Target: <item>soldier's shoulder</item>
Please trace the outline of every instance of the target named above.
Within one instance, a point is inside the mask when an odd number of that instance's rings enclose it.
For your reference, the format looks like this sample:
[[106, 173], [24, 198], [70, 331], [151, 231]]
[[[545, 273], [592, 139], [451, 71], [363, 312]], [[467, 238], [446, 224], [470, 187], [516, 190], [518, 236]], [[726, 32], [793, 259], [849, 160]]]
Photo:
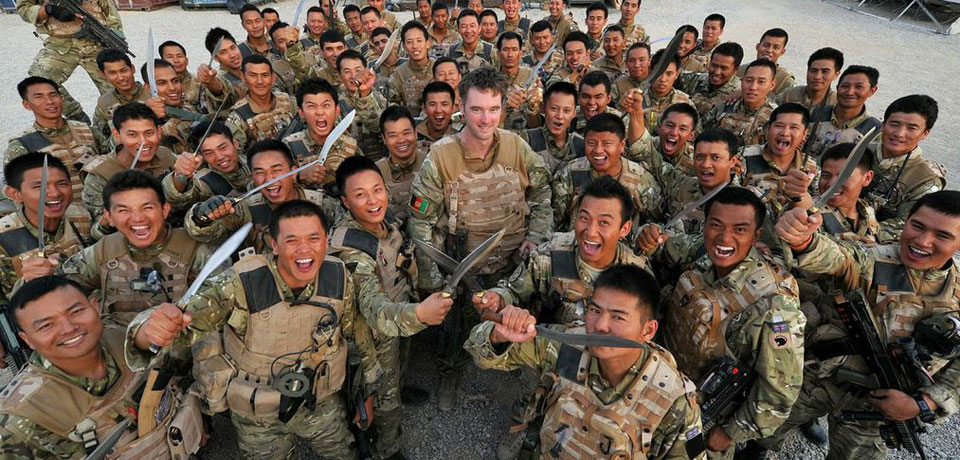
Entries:
[[305, 137], [308, 133], [306, 129], [289, 135], [284, 137], [282, 141], [286, 144], [289, 144], [294, 142], [303, 141]]
[[758, 156], [762, 155], [763, 151], [763, 145], [755, 144], [744, 147], [742, 154], [743, 157], [754, 156]]
[[[82, 171], [89, 173], [93, 173], [107, 166], [112, 162], [116, 162], [114, 155], [99, 155], [93, 157], [87, 164], [83, 166]], [[87, 181], [94, 177], [99, 177], [95, 174], [88, 174]]]
[[912, 172], [921, 177], [928, 176], [933, 176], [944, 179], [946, 171], [944, 165], [925, 157], [921, 157], [914, 164], [911, 169], [915, 169], [915, 171], [904, 171], [907, 172]]
[[579, 157], [569, 161], [569, 162], [561, 168], [561, 171], [578, 171], [589, 170], [591, 166], [588, 159], [585, 157]]
[[20, 228], [24, 228], [24, 223], [19, 213], [15, 212], [0, 218], [0, 233], [4, 233]]
[[548, 243], [548, 247], [550, 251], [557, 250], [573, 250], [576, 246], [577, 240], [574, 232], [556, 232], [552, 237]]
[[350, 152], [355, 152], [360, 148], [356, 139], [346, 134], [342, 134], [338, 139], [338, 142], [341, 147], [342, 148]]

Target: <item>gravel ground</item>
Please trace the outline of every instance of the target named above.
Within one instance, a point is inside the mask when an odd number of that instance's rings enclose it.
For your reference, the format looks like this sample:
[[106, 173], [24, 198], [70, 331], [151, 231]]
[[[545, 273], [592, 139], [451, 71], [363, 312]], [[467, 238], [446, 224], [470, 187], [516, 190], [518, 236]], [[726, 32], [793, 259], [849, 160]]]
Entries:
[[[813, 0], [687, 0], [683, 1], [649, 0], [643, 4], [640, 20], [654, 39], [670, 36], [681, 23], [700, 25], [707, 14], [718, 11], [728, 17], [724, 40], [737, 41], [750, 51], [764, 30], [777, 26], [786, 28], [792, 35], [788, 50], [781, 62], [803, 81], [806, 58], [816, 49], [831, 45], [845, 52], [847, 62], [874, 66], [881, 71], [880, 90], [869, 103], [871, 113], [880, 117], [884, 107], [896, 98], [916, 91], [928, 94], [940, 101], [941, 119], [924, 145], [927, 155], [947, 166], [949, 181], [955, 183], [960, 166], [951, 133], [960, 122], [960, 111], [957, 106], [960, 85], [953, 76], [960, 75], [960, 59], [956, 59], [960, 37], [936, 35], [901, 23], [890, 23]], [[432, 401], [420, 408], [406, 408], [403, 439], [405, 455], [412, 459], [448, 459], [493, 458], [496, 445], [509, 424], [507, 414], [511, 403], [530, 379], [528, 374], [481, 371], [469, 365], [462, 381], [460, 403], [452, 413], [441, 413]], [[242, 40], [243, 34], [238, 18], [222, 10], [186, 11], [174, 6], [151, 12], [122, 12], [125, 32], [139, 58], [137, 65], [144, 61], [147, 29], [152, 26], [158, 42], [174, 38], [188, 48], [192, 69], [209, 57], [203, 47], [203, 33], [213, 25], [224, 26]], [[0, 142], [4, 143], [30, 125], [32, 118], [27, 111], [20, 109], [14, 86], [23, 77], [42, 42], [32, 35], [32, 29], [13, 14], [0, 16], [0, 28], [6, 32], [8, 45], [0, 47], [0, 62], [4, 62], [0, 86], [10, 88], [0, 93], [0, 106], [12, 109], [4, 113], [0, 125]], [[415, 340], [408, 376], [410, 382], [433, 391], [438, 381], [430, 331]], [[955, 417], [923, 437], [929, 458], [960, 458], [960, 417]], [[201, 453], [204, 458], [225, 458], [238, 457], [228, 421], [223, 417], [216, 418], [217, 436]], [[826, 452], [792, 435], [781, 452], [770, 458], [783, 460], [822, 458]], [[91, 114], [97, 97], [94, 86], [81, 70], [65, 85]], [[288, 20], [297, 5], [292, 0], [273, 5]], [[573, 11], [582, 26], [585, 13], [582, 7]], [[528, 17], [541, 19], [546, 13], [530, 10]], [[412, 12], [401, 12], [400, 21], [410, 19]], [[619, 12], [612, 12], [610, 22], [618, 20]], [[897, 452], [890, 458], [910, 458]]]

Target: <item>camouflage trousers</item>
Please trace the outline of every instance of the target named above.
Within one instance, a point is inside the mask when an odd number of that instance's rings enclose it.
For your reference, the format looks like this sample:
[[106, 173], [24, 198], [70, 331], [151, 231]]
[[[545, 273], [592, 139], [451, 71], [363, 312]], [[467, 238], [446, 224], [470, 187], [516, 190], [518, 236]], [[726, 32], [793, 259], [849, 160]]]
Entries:
[[45, 42], [44, 47], [37, 53], [27, 75], [49, 78], [60, 85], [60, 92], [63, 98], [63, 113], [66, 118], [90, 123], [80, 104], [69, 93], [63, 84], [73, 73], [78, 66], [83, 68], [96, 86], [100, 94], [104, 94], [112, 88], [97, 66], [96, 60], [97, 54], [104, 48], [87, 40], [63, 38], [48, 38]]
[[402, 363], [400, 338], [381, 336], [376, 342], [377, 358], [383, 372], [379, 381], [379, 389], [374, 404], [374, 419], [372, 428], [377, 432], [374, 447], [378, 458], [385, 459], [400, 451], [400, 417], [401, 413], [400, 386], [402, 375]]
[[326, 459], [354, 459], [356, 455], [353, 445], [353, 438], [347, 426], [347, 417], [344, 404], [339, 394], [335, 394], [317, 403], [316, 411], [312, 411], [304, 406], [286, 423], [275, 420], [251, 420], [231, 413], [231, 421], [237, 432], [238, 443], [243, 457], [250, 460], [287, 459], [293, 456], [295, 436], [303, 439], [315, 454]]

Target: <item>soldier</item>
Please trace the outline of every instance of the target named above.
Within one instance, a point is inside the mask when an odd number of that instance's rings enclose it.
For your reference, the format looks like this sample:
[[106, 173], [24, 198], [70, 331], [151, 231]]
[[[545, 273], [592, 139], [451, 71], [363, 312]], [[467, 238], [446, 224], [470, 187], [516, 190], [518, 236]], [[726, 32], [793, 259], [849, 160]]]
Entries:
[[368, 4], [377, 9], [380, 14], [384, 26], [392, 32], [397, 28], [398, 24], [396, 16], [395, 14], [385, 9], [386, 4], [386, 0], [368, 0]]
[[185, 152], [178, 156], [173, 166], [173, 172], [165, 176], [162, 181], [164, 194], [174, 210], [181, 212], [196, 203], [204, 201], [215, 195], [222, 195], [228, 197], [236, 197], [246, 191], [251, 180], [251, 173], [245, 158], [241, 159], [238, 153], [238, 147], [229, 128], [220, 121], [205, 121], [194, 127], [190, 135], [190, 143], [195, 145], [202, 140], [202, 144], [198, 145], [197, 155]]
[[[341, 115], [337, 90], [329, 83], [321, 79], [308, 79], [302, 83], [297, 95], [298, 113], [306, 125], [306, 129], [286, 137], [284, 141], [290, 148], [296, 165], [303, 165], [317, 159], [327, 138], [336, 126], [336, 121]], [[357, 141], [346, 133], [335, 140], [324, 162], [301, 172], [299, 176], [300, 183], [310, 189], [319, 189], [334, 181], [336, 169], [345, 158], [355, 155], [359, 152]]]
[[[251, 4], [245, 4], [241, 10], [240, 15], [243, 27], [247, 34], [247, 39], [239, 45], [239, 49], [244, 59], [256, 54], [261, 55], [269, 59], [276, 77], [273, 83], [280, 91], [293, 95], [296, 89], [296, 73], [290, 64], [284, 60], [284, 50], [279, 48], [286, 46], [286, 42], [273, 35], [277, 29], [265, 26], [263, 14], [257, 7]], [[277, 22], [273, 25], [282, 24], [278, 29], [283, 29], [287, 27], [286, 23]]]
[[[0, 274], [0, 297], [8, 299], [18, 278], [33, 279], [48, 273], [61, 262], [81, 249], [89, 239], [90, 218], [85, 209], [73, 202], [69, 170], [59, 159], [47, 153], [31, 152], [11, 160], [4, 168], [5, 192], [17, 206], [16, 212], [0, 219]], [[48, 171], [46, 197], [39, 196], [45, 156], [48, 162]], [[44, 229], [38, 229], [38, 214], [41, 205], [44, 210]], [[38, 238], [42, 233], [45, 244], [44, 252], [40, 255]]]
[[343, 7], [344, 20], [350, 33], [345, 34], [345, 39], [350, 49], [356, 49], [363, 42], [369, 38], [364, 35], [362, 21], [360, 15], [360, 6], [353, 4], [348, 4]]
[[219, 71], [215, 71], [205, 63], [200, 64], [197, 71], [197, 77], [202, 86], [202, 98], [206, 104], [206, 112], [215, 113], [218, 107], [222, 105], [226, 107], [232, 106], [238, 100], [246, 96], [248, 90], [243, 80], [242, 66], [243, 58], [236, 41], [230, 33], [223, 29], [215, 27], [208, 31], [204, 43], [208, 52], [213, 53], [218, 42], [223, 43], [213, 58], [219, 65]]
[[641, 89], [641, 83], [646, 79], [649, 74], [650, 68], [650, 46], [641, 42], [632, 44], [626, 52], [625, 67], [625, 74], [614, 80], [611, 90], [611, 103], [620, 108], [621, 99], [632, 89]]
[[[694, 146], [692, 142], [695, 135], [699, 119], [697, 112], [691, 105], [684, 103], [672, 104], [663, 113], [663, 118], [655, 129], [657, 136], [651, 136], [643, 125], [642, 106], [639, 95], [635, 92], [625, 98], [630, 118], [627, 138], [631, 148], [625, 153], [628, 158], [641, 164], [660, 180], [662, 172], [656, 164], [660, 161], [665, 162], [682, 175], [695, 176], [694, 163]], [[655, 153], [659, 155], [659, 160], [655, 161], [653, 157]], [[635, 135], [639, 132], [640, 136]]]
[[281, 22], [280, 19], [279, 12], [272, 8], [264, 8], [261, 12], [263, 17], [263, 21], [265, 30], [269, 31], [275, 23]]
[[264, 56], [254, 54], [244, 58], [242, 67], [244, 84], [248, 89], [247, 95], [239, 100], [231, 109], [225, 121], [241, 149], [261, 140], [280, 137], [296, 114], [294, 102], [288, 94], [273, 89], [273, 84], [276, 77], [271, 62]]
[[322, 33], [327, 29], [326, 18], [326, 14], [323, 9], [318, 6], [311, 6], [306, 13], [306, 23], [305, 34], [300, 40], [302, 46], [305, 52], [313, 55], [315, 60], [322, 56], [322, 48], [320, 44], [320, 38]]
[[668, 56], [661, 50], [654, 54], [651, 60], [651, 67], [656, 66], [660, 59], [669, 59], [670, 61], [663, 73], [651, 82], [649, 90], [642, 92], [642, 96], [644, 123], [652, 135], [660, 123], [662, 115], [666, 108], [675, 104], [684, 103], [693, 106], [689, 96], [682, 91], [675, 89], [675, 84], [679, 75], [680, 59], [678, 55]]
[[815, 118], [822, 116], [818, 111], [820, 105], [837, 105], [837, 94], [832, 88], [832, 83], [840, 74], [844, 62], [843, 53], [833, 48], [826, 47], [816, 50], [810, 57], [807, 64], [806, 85], [800, 85], [789, 89], [777, 96], [777, 103], [794, 102], [799, 103], [811, 111], [811, 115]]
[[462, 40], [455, 28], [448, 23], [450, 15], [450, 10], [445, 2], [434, 2], [432, 6], [432, 24], [429, 29], [428, 38], [432, 40], [432, 44], [429, 57], [434, 59], [443, 56], [447, 55], [448, 51], [453, 45]]
[[611, 82], [615, 82], [622, 76], [626, 74], [626, 65], [624, 57], [624, 32], [621, 26], [613, 25], [604, 30], [602, 43], [604, 55], [592, 62], [592, 67], [605, 72], [608, 76]]
[[[876, 219], [874, 210], [865, 199], [860, 198], [860, 192], [869, 186], [876, 174], [871, 170], [872, 152], [867, 151], [861, 159], [857, 166], [820, 211], [823, 222], [821, 229], [824, 235], [835, 239], [875, 244], [879, 241], [884, 243], [898, 240], [900, 229], [896, 229], [892, 232], [882, 232], [879, 224]], [[851, 143], [842, 143], [828, 149], [820, 158], [820, 175], [817, 184], [819, 193], [823, 194], [833, 183], [839, 175], [855, 145]], [[807, 201], [806, 196], [798, 207], [807, 208], [812, 202]]]
[[[318, 190], [306, 190], [297, 184], [294, 177], [290, 176], [263, 189], [259, 193], [237, 204], [221, 195], [215, 195], [191, 207], [184, 222], [184, 227], [191, 237], [200, 242], [216, 245], [222, 242], [247, 222], [253, 222], [254, 228], [248, 235], [246, 241], [256, 252], [262, 254], [271, 249], [267, 227], [274, 210], [280, 205], [289, 201], [300, 200], [310, 201], [323, 209], [333, 223], [338, 220], [342, 211], [334, 199]], [[280, 141], [270, 139], [254, 143], [247, 151], [247, 160], [252, 172], [252, 186], [258, 186], [291, 171], [295, 163], [289, 148]]]
[[509, 89], [507, 96], [507, 108], [502, 126], [515, 131], [520, 131], [529, 126], [536, 126], [540, 124], [539, 117], [542, 99], [542, 89], [538, 84], [538, 79], [534, 78], [530, 86], [525, 86], [532, 75], [531, 69], [521, 65], [520, 61], [523, 45], [523, 39], [518, 33], [509, 31], [501, 34], [497, 41], [497, 53], [500, 71], [507, 77]]
[[174, 68], [182, 86], [182, 96], [184, 103], [188, 104], [199, 110], [201, 109], [200, 105], [201, 83], [188, 69], [189, 59], [187, 58], [185, 48], [179, 43], [175, 41], [169, 40], [160, 44], [158, 48], [158, 53], [161, 59], [170, 63]]
[[682, 71], [685, 72], [698, 73], [707, 71], [711, 56], [714, 50], [720, 43], [725, 25], [725, 17], [719, 13], [714, 13], [707, 16], [704, 21], [701, 31], [701, 38], [693, 49], [687, 56]]
[[564, 65], [561, 65], [545, 78], [545, 87], [549, 87], [553, 83], [557, 81], [567, 81], [575, 85], [579, 84], [581, 79], [589, 72], [593, 70], [591, 66], [592, 62], [588, 48], [589, 38], [584, 32], [574, 31], [567, 35], [563, 44], [563, 49]]
[[[407, 62], [398, 66], [391, 77], [390, 88], [391, 103], [405, 106], [412, 113], [419, 113], [420, 109], [419, 103], [423, 88], [433, 77], [433, 61], [428, 54], [429, 36], [425, 27], [414, 20], [403, 25], [400, 36], [409, 58]], [[443, 5], [442, 1], [433, 5]]]
[[[371, 420], [380, 371], [371, 334], [357, 313], [355, 286], [342, 260], [326, 255], [327, 241], [323, 212], [315, 204], [295, 199], [278, 207], [269, 222], [272, 255], [246, 255], [219, 276], [208, 279], [183, 310], [167, 302], [138, 316], [127, 329], [127, 359], [132, 368], [143, 368], [150, 356], [142, 351], [151, 346], [190, 345], [194, 356], [193, 374], [208, 412], [217, 413], [228, 409], [244, 459], [283, 459], [292, 456], [295, 437], [307, 442], [314, 454], [339, 459], [355, 458], [344, 401], [338, 392], [343, 385], [348, 363], [347, 340], [357, 344], [363, 374], [356, 376], [363, 393], [363, 404]], [[293, 378], [309, 382], [304, 393], [291, 396], [264, 382]]]
[[570, 161], [555, 174], [552, 181], [554, 221], [558, 230], [571, 229], [579, 215], [577, 206], [582, 190], [593, 180], [604, 175], [613, 177], [630, 191], [637, 211], [634, 224], [636, 228], [650, 220], [659, 221], [663, 218], [663, 193], [655, 178], [641, 165], [628, 159], [622, 157], [626, 143], [626, 135], [623, 123], [618, 116], [611, 114], [601, 114], [589, 119], [584, 136], [585, 156]]
[[316, 63], [312, 62], [312, 55], [305, 54], [301, 45], [297, 43], [288, 47], [284, 54], [285, 58], [289, 61], [297, 74], [303, 80], [310, 78], [322, 78], [339, 90], [343, 89], [343, 83], [337, 70], [337, 59], [348, 47], [344, 37], [341, 33], [335, 30], [327, 30], [320, 35], [320, 42], [322, 60]]
[[373, 31], [374, 30], [379, 27], [386, 27], [381, 14], [379, 10], [371, 5], [364, 7], [361, 11], [361, 20], [363, 27], [365, 40], [360, 45], [358, 49], [362, 54], [366, 52], [370, 45], [369, 39]]
[[428, 28], [432, 28], [433, 22], [431, 4], [431, 0], [417, 0], [416, 3], [417, 14], [414, 19], [419, 22], [423, 25]]
[[[785, 30], [778, 28], [775, 28], [765, 31], [756, 47], [757, 55], [757, 60], [765, 59], [771, 61], [775, 66], [774, 88], [771, 93], [772, 96], [777, 96], [786, 90], [796, 85], [796, 81], [793, 75], [784, 67], [779, 65], [777, 60], [785, 54], [789, 38], [788, 34]], [[750, 66], [741, 66], [737, 74], [742, 80]]]
[[599, 60], [603, 55], [603, 50], [602, 46], [603, 42], [604, 30], [606, 26], [609, 12], [605, 4], [601, 2], [596, 1], [588, 5], [586, 12], [586, 17], [585, 21], [586, 27], [586, 34], [589, 39], [587, 46], [590, 56], [591, 61]]
[[[84, 69], [95, 85], [101, 95], [108, 93], [112, 88], [96, 59], [105, 48], [93, 38], [79, 37], [77, 33], [81, 32], [82, 22], [77, 16], [62, 6], [40, 0], [22, 0], [15, 3], [17, 12], [24, 21], [34, 25], [37, 33], [47, 35], [43, 47], [35, 57], [28, 72], [29, 76], [35, 76], [48, 78], [61, 86], [79, 65]], [[83, 4], [83, 8], [95, 19], [122, 38], [123, 32], [120, 17], [115, 3], [104, 0], [96, 0]], [[89, 119], [78, 102], [71, 97], [66, 88], [57, 86], [64, 100], [64, 114], [69, 119], [89, 123]]]
[[[117, 145], [111, 153], [96, 157], [85, 165], [82, 171], [85, 175], [81, 200], [95, 222], [90, 236], [95, 240], [114, 231], [105, 215], [103, 192], [108, 181], [117, 173], [129, 169], [136, 169], [147, 173], [158, 180], [171, 171], [176, 158], [174, 153], [160, 144], [159, 120], [153, 111], [140, 102], [134, 102], [117, 107], [113, 114], [113, 137]], [[139, 150], [139, 160], [135, 161]]]
[[[918, 346], [931, 346], [934, 340], [939, 341], [927, 362], [919, 364], [931, 379], [909, 394], [897, 389], [871, 388], [869, 392], [841, 378], [840, 374], [871, 374], [875, 371], [866, 365], [862, 356], [848, 353], [850, 339], [837, 314], [823, 319], [808, 347], [810, 364], [805, 368], [802, 392], [786, 422], [777, 431], [778, 437], [800, 423], [828, 414], [830, 434], [828, 458], [886, 458], [887, 449], [878, 428], [883, 423], [921, 419], [918, 424], [941, 422], [957, 410], [957, 365], [954, 340], [934, 334], [953, 328], [960, 300], [957, 295], [957, 265], [950, 260], [960, 246], [960, 192], [939, 191], [921, 197], [913, 204], [898, 243], [870, 247], [851, 242], [837, 241], [817, 233], [824, 219], [818, 214], [807, 216], [806, 210], [798, 208], [785, 213], [776, 224], [777, 234], [789, 244], [802, 274], [828, 278], [840, 291], [857, 290], [864, 295], [883, 344], [913, 337]], [[850, 410], [877, 412], [885, 421], [840, 421], [836, 415]]]
[[24, 108], [32, 112], [34, 116], [33, 130], [25, 132], [18, 137], [11, 139], [4, 154], [4, 162], [8, 163], [14, 159], [29, 152], [44, 152], [52, 155], [60, 160], [72, 170], [71, 177], [74, 201], [80, 204], [83, 184], [80, 172], [84, 165], [100, 154], [101, 148], [89, 126], [83, 123], [65, 119], [63, 115], [63, 100], [57, 83], [44, 77], [31, 76], [24, 79], [16, 86]]
[[175, 152], [187, 151], [190, 147], [188, 141], [192, 123], [202, 117], [195, 107], [186, 103], [183, 96], [183, 86], [173, 65], [161, 59], [155, 59], [153, 63], [145, 63], [141, 68], [141, 75], [145, 81], [149, 80], [146, 66], [149, 64], [154, 66], [155, 77], [158, 97], [147, 100], [146, 105], [151, 108], [161, 121], [160, 132], [160, 141], [161, 145]]
[[[455, 91], [454, 104], [453, 102], [454, 109], [459, 108], [460, 104], [459, 94], [455, 94], [463, 75], [456, 61], [449, 57], [443, 56], [435, 60], [433, 64], [433, 80], [437, 82], [445, 82]], [[455, 125], [453, 129], [460, 130]], [[455, 124], [463, 127], [459, 122]]]
[[475, 11], [467, 9], [462, 11], [457, 19], [457, 31], [462, 39], [448, 49], [447, 56], [456, 59], [463, 74], [483, 66], [498, 68], [498, 60], [495, 52], [494, 45], [480, 40], [479, 35], [479, 16]]
[[[497, 41], [497, 37], [500, 31], [498, 29], [498, 19], [496, 13], [490, 9], [486, 9], [479, 13], [479, 17], [480, 39], [488, 43], [494, 43]], [[518, 31], [518, 34], [526, 35], [522, 31]], [[517, 0], [507, 0], [509, 1], [520, 2]]]
[[[412, 181], [420, 169], [427, 152], [427, 148], [422, 148], [417, 141], [418, 133], [415, 129], [414, 119], [408, 110], [399, 106], [390, 106], [380, 115], [380, 130], [382, 138], [388, 152], [388, 156], [377, 160], [376, 164], [389, 195], [389, 208], [395, 218], [404, 229], [409, 213], [409, 204], [412, 192]], [[446, 91], [434, 94], [446, 94]]]
[[[548, 21], [541, 20], [534, 23], [530, 28], [528, 52], [522, 58], [522, 63], [527, 66], [533, 68], [540, 62], [555, 42], [555, 38], [552, 31], [552, 27]], [[564, 56], [562, 47], [558, 46], [552, 53], [548, 59], [541, 68], [541, 73], [539, 77], [542, 83], [545, 83], [545, 76], [551, 74], [564, 64]]]
[[102, 94], [98, 99], [91, 127], [92, 131], [101, 136], [105, 143], [114, 127], [109, 124], [114, 111], [118, 106], [132, 102], [146, 102], [151, 96], [149, 89], [135, 80], [135, 69], [128, 56], [121, 51], [107, 48], [101, 51], [97, 56], [97, 64], [104, 77], [111, 84], [112, 89]]
[[[379, 459], [404, 458], [400, 452], [400, 386], [405, 358], [402, 351], [401, 338], [413, 335], [432, 325], [440, 325], [454, 301], [435, 292], [421, 303], [416, 303], [417, 266], [415, 262], [412, 241], [405, 236], [399, 221], [388, 212], [388, 190], [377, 166], [367, 158], [356, 157], [346, 160], [337, 173], [338, 188], [343, 191], [341, 200], [349, 212], [331, 234], [331, 254], [343, 260], [352, 277], [356, 290], [357, 308], [373, 331], [378, 363], [382, 371], [374, 408], [376, 415], [372, 426], [378, 433], [374, 447]], [[412, 118], [407, 111], [409, 133], [412, 138]], [[390, 108], [405, 112], [404, 108], [395, 106]]]
[[[681, 59], [681, 63], [678, 69], [678, 73], [685, 70], [691, 60], [690, 55], [695, 49], [698, 43], [699, 33], [695, 26], [689, 24], [685, 24], [677, 29], [676, 33], [683, 33], [677, 53], [677, 56]], [[689, 64], [695, 68], [699, 66], [699, 61], [694, 61], [694, 64]]]
[[[35, 352], [28, 363], [9, 384], [0, 398], [0, 451], [8, 459], [59, 458], [85, 458], [88, 450], [102, 442], [123, 422], [138, 426], [137, 410], [147, 410], [139, 396], [145, 376], [142, 372], [131, 370], [124, 361], [124, 329], [101, 322], [99, 305], [90, 301], [77, 283], [60, 276], [47, 276], [27, 283], [11, 300], [11, 309], [6, 313], [21, 337]], [[203, 430], [199, 398], [182, 390], [177, 377], [160, 387], [167, 403], [153, 415], [159, 421], [151, 431], [143, 426], [124, 432], [113, 447], [112, 456], [119, 458], [146, 458], [162, 460], [189, 457], [200, 449], [201, 437], [193, 434]], [[179, 438], [167, 433], [184, 433]]]
[[583, 135], [588, 121], [599, 114], [610, 113], [622, 119], [623, 114], [616, 109], [610, 106], [612, 99], [610, 95], [611, 87], [610, 81], [602, 71], [591, 71], [584, 76], [579, 84], [578, 114], [573, 123], [575, 132]]
[[[516, 256], [523, 256], [548, 238], [553, 226], [550, 204], [549, 176], [542, 159], [515, 133], [498, 129], [506, 86], [505, 78], [493, 69], [485, 67], [466, 75], [459, 88], [465, 127], [459, 134], [446, 137], [433, 144], [413, 184], [413, 195], [411, 199], [411, 219], [408, 225], [411, 237], [436, 243], [454, 257], [463, 257], [490, 236], [501, 230], [505, 230], [505, 235], [476, 273], [488, 287], [513, 270]], [[450, 410], [454, 405], [460, 370], [458, 351], [441, 349], [439, 403], [441, 410]], [[421, 289], [438, 290], [442, 281], [435, 263], [425, 257], [418, 257]], [[454, 338], [447, 343], [463, 343]], [[465, 322], [469, 320], [468, 315], [461, 315]], [[446, 226], [437, 226], [440, 221], [446, 222]]]
[[[382, 94], [374, 89], [376, 84], [377, 76], [372, 70], [367, 68], [367, 60], [356, 51], [352, 50], [346, 50], [337, 59], [337, 69], [343, 82], [343, 96], [338, 105], [342, 113], [348, 113], [352, 110], [356, 110], [356, 117], [351, 126], [350, 133], [353, 139], [358, 140], [358, 153], [374, 160], [381, 158], [384, 154], [384, 149], [379, 130], [379, 116], [387, 106], [386, 100]], [[301, 156], [298, 150], [296, 156]]]
[[572, 32], [578, 30], [577, 25], [573, 17], [572, 11], [565, 14], [565, 9], [569, 8], [568, 0], [548, 0], [547, 3], [549, 15], [544, 19], [549, 22], [557, 43], [565, 44], [567, 35]]
[[326, 30], [335, 30], [344, 35], [350, 34], [352, 30], [345, 22], [339, 18], [337, 8], [331, 8], [331, 0], [319, 0], [319, 7], [323, 10], [327, 26]]
[[711, 451], [711, 458], [733, 458], [736, 443], [770, 436], [786, 419], [800, 392], [804, 353], [803, 335], [806, 321], [799, 307], [797, 282], [786, 270], [754, 247], [760, 235], [767, 208], [753, 192], [739, 187], [727, 187], [705, 205], [704, 241], [706, 252], [693, 269], [684, 273], [667, 305], [663, 335], [666, 348], [675, 352], [679, 369], [695, 381], [701, 381], [721, 358], [731, 359], [753, 369], [757, 377], [744, 402], [729, 416], [719, 420], [706, 436], [707, 449]]
[[544, 93], [543, 109], [544, 123], [541, 127], [527, 129], [518, 133], [543, 160], [551, 177], [568, 162], [576, 158], [583, 157], [585, 153], [583, 137], [569, 130], [576, 113], [578, 94], [575, 86], [568, 82], [558, 82], [549, 86]]
[[878, 91], [879, 70], [871, 67], [856, 65], [851, 65], [841, 74], [837, 87], [837, 101], [835, 105], [826, 107], [815, 132], [811, 134], [809, 150], [813, 156], [818, 156], [831, 146], [847, 142], [858, 142], [870, 129], [881, 126], [881, 121], [869, 115], [866, 109], [866, 101]]
[[625, 35], [625, 46], [630, 47], [636, 43], [643, 43], [649, 45], [649, 37], [641, 24], [635, 22], [636, 17], [640, 10], [642, 0], [623, 0], [620, 5], [621, 16], [618, 25], [624, 29]]
[[252, 4], [245, 4], [241, 9], [239, 14], [242, 28], [246, 31], [247, 35], [246, 40], [238, 45], [243, 57], [246, 58], [253, 54], [258, 54], [265, 55], [271, 47], [264, 23], [263, 15], [259, 8]]
[[[537, 336], [534, 317], [528, 312], [511, 305], [501, 310], [502, 324], [483, 322], [473, 329], [465, 346], [479, 367], [510, 370], [525, 366], [541, 370], [536, 397], [531, 399], [522, 428], [531, 431], [522, 449], [535, 456], [564, 459], [595, 458], [612, 455], [628, 458], [673, 459], [705, 459], [699, 412], [694, 385], [675, 368], [675, 357], [652, 341], [658, 327], [656, 314], [659, 296], [656, 280], [641, 268], [617, 264], [603, 271], [596, 279], [593, 293], [585, 313], [585, 328], [570, 329], [575, 333], [584, 331], [625, 338], [643, 343], [642, 348], [590, 347], [586, 350]], [[595, 414], [587, 418], [577, 414]]]
[[703, 128], [720, 127], [731, 131], [738, 137], [738, 144], [743, 146], [763, 143], [764, 128], [777, 105], [767, 97], [773, 89], [775, 84], [774, 77], [776, 70], [776, 64], [766, 59], [759, 59], [747, 65], [747, 70], [741, 81], [740, 97], [732, 101], [720, 101], [702, 117], [701, 121]]
[[743, 58], [743, 49], [739, 44], [732, 42], [726, 42], [715, 47], [710, 57], [706, 72], [681, 74], [681, 80], [683, 91], [687, 93], [699, 113], [705, 115], [716, 105], [727, 102], [731, 97], [741, 89], [741, 83], [737, 75], [737, 70]]
[[400, 42], [395, 43], [392, 49], [386, 51], [386, 46], [391, 35], [388, 29], [382, 27], [374, 30], [371, 37], [371, 46], [366, 57], [368, 61], [375, 61], [384, 53], [388, 54], [387, 58], [382, 62], [377, 72], [377, 88], [379, 88], [384, 97], [389, 98], [389, 86], [390, 78], [394, 70], [401, 64], [407, 61], [407, 57], [399, 58]]
[[919, 145], [929, 134], [938, 119], [938, 103], [927, 95], [908, 95], [896, 100], [885, 109], [880, 144], [875, 146], [874, 168], [877, 178], [868, 191], [868, 197], [877, 211], [877, 218], [882, 222], [891, 219], [891, 225], [896, 226], [899, 221], [907, 217], [909, 211], [920, 197], [943, 189], [946, 183], [944, 166], [922, 156], [922, 151]]
[[462, 127], [459, 122], [456, 127], [450, 118], [455, 108], [454, 90], [451, 85], [441, 81], [435, 81], [429, 83], [424, 87], [421, 104], [423, 108], [424, 117], [416, 127], [418, 149], [426, 153], [432, 144], [444, 137], [456, 134]]

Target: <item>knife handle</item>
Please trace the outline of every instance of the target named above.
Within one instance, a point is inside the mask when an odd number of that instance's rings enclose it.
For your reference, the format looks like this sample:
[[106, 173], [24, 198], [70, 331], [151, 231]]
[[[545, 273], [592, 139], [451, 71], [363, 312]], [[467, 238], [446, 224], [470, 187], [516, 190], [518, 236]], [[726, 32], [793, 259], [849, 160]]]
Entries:
[[484, 309], [480, 314], [480, 319], [484, 321], [491, 321], [500, 324], [502, 321], [502, 314], [489, 309]]

